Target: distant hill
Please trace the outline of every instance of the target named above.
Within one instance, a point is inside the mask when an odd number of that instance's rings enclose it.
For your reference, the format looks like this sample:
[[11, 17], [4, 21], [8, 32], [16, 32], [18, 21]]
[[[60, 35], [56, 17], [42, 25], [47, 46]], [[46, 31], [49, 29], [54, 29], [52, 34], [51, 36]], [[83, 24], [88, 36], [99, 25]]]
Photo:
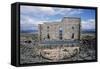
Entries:
[[95, 33], [97, 31], [93, 30], [82, 30], [81, 33]]
[[38, 33], [38, 30], [21, 30], [21, 33]]
[[[38, 33], [38, 30], [21, 30], [21, 33], [31, 33], [35, 34]], [[81, 30], [81, 33], [95, 33], [95, 30]]]

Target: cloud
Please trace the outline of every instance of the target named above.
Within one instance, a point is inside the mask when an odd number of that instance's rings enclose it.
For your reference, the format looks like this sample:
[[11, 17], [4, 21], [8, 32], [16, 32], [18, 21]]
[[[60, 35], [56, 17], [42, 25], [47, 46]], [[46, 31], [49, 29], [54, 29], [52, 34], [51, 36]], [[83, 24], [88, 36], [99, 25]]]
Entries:
[[89, 19], [85, 21], [82, 21], [82, 28], [80, 29], [87, 30], [93, 30], [94, 29], [95, 31], [95, 19]]
[[66, 8], [62, 8], [52, 7], [54, 8], [50, 7], [44, 7], [36, 6], [38, 7], [32, 6], [21, 6], [20, 10], [21, 14], [21, 21], [20, 19], [21, 26], [21, 30], [33, 29], [37, 29], [38, 25], [39, 24], [43, 24], [45, 22], [59, 21], [60, 20], [64, 17], [67, 16], [73, 16], [77, 14], [80, 14], [84, 11], [82, 9], [78, 9]]
[[32, 15], [33, 14], [37, 16], [44, 16], [42, 15], [47, 16], [51, 15], [50, 16], [52, 15], [57, 15], [55, 14], [62, 15], [66, 15], [64, 14], [69, 15], [79, 14], [82, 13], [82, 9], [78, 9], [66, 8], [50, 7], [44, 7], [36, 6], [38, 7], [32, 6], [21, 6], [21, 13], [24, 14], [22, 13], [27, 14], [31, 14]]
[[39, 9], [37, 9], [45, 14], [49, 15], [53, 15], [55, 12], [55, 10], [53, 8], [49, 7], [39, 7]]
[[23, 30], [37, 30], [38, 28], [38, 27], [32, 24], [22, 24], [20, 26], [22, 31]]
[[20, 26], [22, 31], [23, 30], [37, 30], [38, 28], [38, 24], [42, 24], [43, 22], [40, 21], [30, 17], [25, 15], [21, 15]]
[[55, 13], [54, 9], [50, 7], [44, 7], [36, 6], [38, 7], [32, 6], [21, 6], [21, 13], [27, 14], [31, 13], [35, 15], [35, 14], [38, 15], [36, 14], [41, 15], [43, 14], [44, 15], [53, 15], [51, 14]]
[[57, 11], [58, 12], [54, 13], [60, 15], [58, 14], [62, 15], [66, 15], [69, 16], [79, 14], [83, 12], [83, 10], [82, 9], [78, 9], [66, 8], [61, 8], [63, 9], [59, 8], [57, 9], [56, 7]]

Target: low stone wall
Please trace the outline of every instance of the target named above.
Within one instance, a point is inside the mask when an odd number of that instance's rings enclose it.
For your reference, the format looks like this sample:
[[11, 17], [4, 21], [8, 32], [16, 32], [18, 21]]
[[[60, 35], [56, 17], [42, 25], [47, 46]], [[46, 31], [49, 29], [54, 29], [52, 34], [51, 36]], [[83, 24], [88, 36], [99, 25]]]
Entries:
[[37, 52], [40, 53], [40, 54], [43, 58], [51, 60], [56, 61], [61, 59], [70, 58], [78, 54], [79, 52], [79, 47], [55, 47], [57, 48], [49, 49], [50, 48], [41, 49]]

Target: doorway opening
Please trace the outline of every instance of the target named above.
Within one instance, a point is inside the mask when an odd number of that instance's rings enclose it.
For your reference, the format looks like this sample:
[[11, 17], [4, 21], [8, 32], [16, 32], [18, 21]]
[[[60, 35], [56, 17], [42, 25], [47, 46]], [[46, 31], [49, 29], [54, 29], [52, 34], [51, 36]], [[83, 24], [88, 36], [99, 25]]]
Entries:
[[61, 27], [59, 30], [59, 39], [62, 40], [63, 39], [62, 35], [63, 31]]

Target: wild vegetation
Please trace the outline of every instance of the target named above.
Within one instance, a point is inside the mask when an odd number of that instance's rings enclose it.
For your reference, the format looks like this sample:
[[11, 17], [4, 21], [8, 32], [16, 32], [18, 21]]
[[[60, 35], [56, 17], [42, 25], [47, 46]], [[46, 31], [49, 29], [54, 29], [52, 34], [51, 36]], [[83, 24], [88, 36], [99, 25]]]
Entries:
[[[53, 61], [49, 59], [42, 56], [39, 52], [40, 49], [50, 49], [59, 48], [57, 47], [61, 48], [64, 46], [39, 46], [38, 43], [38, 35], [37, 34], [31, 35], [33, 34], [21, 34], [21, 36], [20, 36], [22, 39], [20, 43], [20, 62], [21, 64], [26, 63], [30, 63], [45, 62], [53, 62]], [[95, 54], [96, 56], [95, 51], [96, 45], [95, 41], [96, 43], [95, 36], [96, 35], [92, 35], [92, 36], [88, 34], [89, 35], [82, 35], [80, 40], [79, 49], [79, 53], [78, 53], [74, 55], [69, 58], [66, 58], [69, 56], [66, 56], [62, 59], [56, 61], [69, 61], [84, 60], [91, 60], [95, 59]]]

